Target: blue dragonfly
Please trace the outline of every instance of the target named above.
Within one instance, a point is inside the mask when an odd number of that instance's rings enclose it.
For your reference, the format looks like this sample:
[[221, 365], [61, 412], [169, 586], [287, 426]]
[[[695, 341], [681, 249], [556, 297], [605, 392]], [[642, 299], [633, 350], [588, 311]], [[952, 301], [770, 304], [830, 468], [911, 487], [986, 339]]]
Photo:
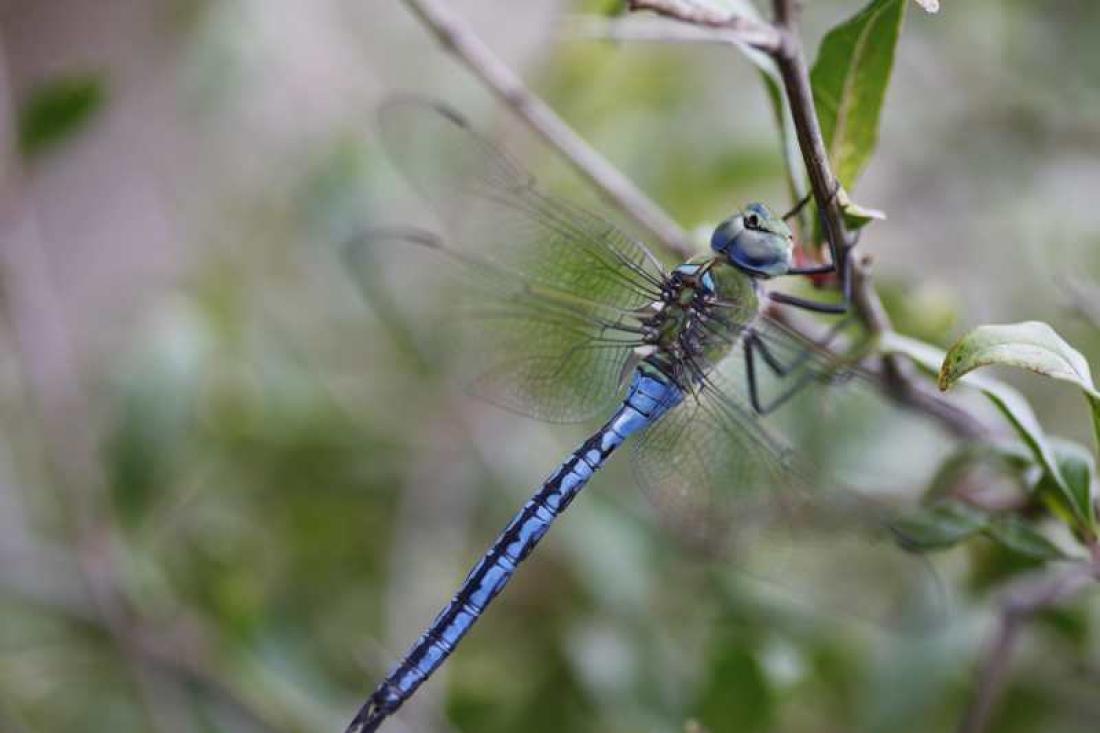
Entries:
[[[778, 408], [808, 384], [828, 377], [828, 368], [812, 345], [797, 340], [761, 312], [765, 300], [827, 314], [844, 314], [849, 298], [848, 264], [794, 267], [792, 233], [783, 218], [754, 202], [719, 224], [710, 239], [711, 253], [667, 270], [645, 246], [587, 209], [544, 192], [523, 168], [473, 130], [461, 115], [439, 102], [403, 97], [385, 103], [380, 114], [382, 139], [398, 168], [433, 207], [447, 229], [446, 239], [415, 229], [398, 236], [402, 247], [430, 250], [442, 268], [466, 275], [473, 305], [467, 312], [478, 324], [468, 348], [483, 357], [473, 391], [504, 408], [553, 422], [583, 421], [602, 411], [611, 417], [556, 468], [491, 545], [429, 627], [369, 697], [347, 729], [348, 733], [374, 732], [440, 667], [569, 504], [620, 445], [637, 433], [633, 463], [642, 486], [655, 497], [692, 497], [714, 514], [713, 496], [771, 490], [795, 473], [789, 450], [756, 419]], [[777, 277], [838, 271], [844, 302], [822, 303], [763, 289], [760, 282]], [[744, 398], [719, 367], [740, 351]], [[372, 268], [366, 247], [349, 249], [354, 267]], [[765, 397], [761, 369], [781, 386]], [[461, 185], [440, 171], [452, 166], [461, 171]]]

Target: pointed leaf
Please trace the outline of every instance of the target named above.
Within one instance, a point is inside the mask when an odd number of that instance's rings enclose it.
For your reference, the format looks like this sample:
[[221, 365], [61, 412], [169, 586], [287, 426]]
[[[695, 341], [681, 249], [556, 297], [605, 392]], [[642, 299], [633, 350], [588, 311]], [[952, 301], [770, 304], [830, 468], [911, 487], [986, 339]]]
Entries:
[[1074, 384], [1080, 388], [1088, 401], [1093, 418], [1094, 431], [1100, 444], [1100, 395], [1093, 382], [1088, 364], [1084, 357], [1064, 340], [1047, 324], [1035, 321], [1012, 324], [980, 326], [964, 336], [950, 349], [941, 369], [939, 379], [940, 389], [946, 390], [963, 375], [979, 367], [996, 364], [1024, 368], [1039, 374]]
[[1074, 383], [1091, 395], [1099, 397], [1092, 380], [1088, 364], [1084, 357], [1067, 343], [1046, 323], [1032, 321], [1013, 324], [979, 326], [961, 338], [950, 350], [940, 374], [940, 389], [945, 390], [962, 375], [981, 366], [1000, 364], [1024, 368], [1049, 377]]
[[[984, 375], [969, 373], [969, 369], [956, 373], [947, 383], [948, 387], [960, 381], [983, 392], [1006, 418], [1026, 445], [1053, 485], [1055, 492], [1066, 507], [1077, 507], [1078, 503], [1073, 497], [1073, 493], [1063, 477], [1053, 451], [1038, 420], [1030, 406], [1019, 392], [1008, 385]], [[884, 353], [903, 353], [928, 371], [941, 373], [941, 386], [943, 382], [942, 374], [952, 357], [939, 349], [919, 341], [892, 333], [883, 337], [880, 347]], [[1065, 517], [1069, 523], [1087, 532], [1093, 523], [1077, 509], [1072, 508], [1070, 517]]]
[[1029, 524], [1017, 517], [1008, 517], [995, 520], [984, 531], [994, 542], [1015, 553], [1034, 560], [1058, 560], [1067, 558], [1064, 552]]
[[928, 507], [924, 507], [915, 512], [896, 521], [891, 527], [899, 544], [909, 550], [921, 552], [947, 549], [986, 529], [989, 524], [989, 516], [974, 508], [955, 501], [945, 501]]
[[851, 201], [846, 191], [842, 187], [838, 193], [838, 199], [845, 222], [846, 227], [851, 231], [860, 229], [875, 220], [886, 220], [886, 215], [883, 211], [864, 207]]
[[1095, 497], [1093, 489], [1093, 476], [1095, 472], [1095, 463], [1090, 452], [1079, 444], [1064, 440], [1052, 441], [1055, 459], [1068, 490], [1065, 494], [1050, 490], [1058, 488], [1046, 476], [1037, 489], [1041, 492], [1048, 492], [1059, 499], [1058, 514], [1064, 517], [1083, 517], [1086, 530], [1086, 537], [1096, 536], [1097, 520], [1095, 508]]
[[876, 147], [880, 116], [893, 65], [896, 45], [907, 4], [906, 0], [872, 0], [864, 9], [829, 32], [823, 39], [811, 73], [811, 83], [819, 121], [831, 162], [842, 185], [852, 188]]

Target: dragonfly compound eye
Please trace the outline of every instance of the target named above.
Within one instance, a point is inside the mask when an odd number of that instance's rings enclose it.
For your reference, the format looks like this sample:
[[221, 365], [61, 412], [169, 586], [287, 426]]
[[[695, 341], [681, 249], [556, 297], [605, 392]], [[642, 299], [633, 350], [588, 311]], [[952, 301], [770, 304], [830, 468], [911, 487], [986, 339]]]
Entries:
[[725, 257], [728, 263], [751, 275], [759, 277], [772, 277], [784, 274], [789, 270], [792, 259], [792, 242], [791, 233], [782, 219], [775, 217], [763, 204], [755, 203], [746, 207], [743, 212], [724, 221], [715, 230], [711, 239], [711, 246], [714, 251]]

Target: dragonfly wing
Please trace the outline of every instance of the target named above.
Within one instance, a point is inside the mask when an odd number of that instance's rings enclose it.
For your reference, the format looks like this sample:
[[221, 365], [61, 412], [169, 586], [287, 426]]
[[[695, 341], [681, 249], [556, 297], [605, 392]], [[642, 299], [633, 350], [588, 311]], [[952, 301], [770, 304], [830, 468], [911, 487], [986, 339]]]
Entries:
[[662, 522], [670, 525], [691, 543], [712, 552], [721, 550], [736, 532], [735, 526], [750, 526], [759, 519], [759, 512], [774, 509], [774, 498], [783, 496], [782, 489], [796, 486], [791, 464], [792, 453], [777, 437], [766, 432], [747, 407], [732, 394], [715, 387], [708, 387], [695, 394], [642, 435], [635, 445], [634, 467], [640, 484], [659, 514]]
[[658, 300], [665, 275], [663, 268], [645, 247], [591, 211], [541, 192], [530, 174], [474, 130], [460, 114], [438, 102], [401, 96], [386, 103], [380, 111], [380, 130], [391, 159], [438, 214], [446, 228], [446, 238], [463, 251], [477, 252], [498, 268], [540, 286], [615, 308], [634, 309]]
[[[912, 623], [942, 623], [951, 609], [940, 593], [934, 572], [922, 558], [905, 552], [893, 542], [889, 529], [895, 507], [846, 482], [845, 472], [789, 445], [774, 427], [757, 418], [737, 393], [737, 369], [709, 375], [710, 384], [693, 399], [689, 398], [641, 436], [635, 447], [634, 463], [639, 482], [661, 520], [692, 549], [733, 569], [730, 578], [750, 596], [767, 599], [781, 609], [809, 611], [814, 615], [867, 623], [878, 629], [900, 629]], [[837, 446], [846, 451], [844, 429], [829, 421], [814, 423], [817, 429], [837, 438]], [[809, 416], [795, 412], [793, 422]]]
[[[914, 487], [927, 485], [937, 465], [951, 451], [954, 441], [936, 424], [917, 413], [904, 410], [883, 395], [878, 378], [858, 365], [866, 344], [858, 330], [846, 334], [850, 348], [840, 349], [843, 343], [833, 343], [829, 350], [800, 336], [783, 323], [770, 318], [761, 318], [752, 327], [783, 363], [801, 362], [793, 373], [778, 379], [765, 366], [756, 368], [765, 401], [805, 374], [805, 388], [767, 420], [769, 425], [797, 447], [797, 456], [810, 475], [831, 477], [834, 486], [858, 491], [893, 504], [920, 493]], [[736, 369], [725, 369], [735, 393], [744, 394], [744, 375]], [[839, 358], [833, 350], [843, 353]]]
[[[456, 252], [429, 232], [391, 232], [358, 240], [346, 249], [348, 262], [369, 303], [378, 301], [384, 290], [387, 300], [416, 302], [398, 305], [402, 312], [411, 312], [414, 306], [424, 307], [424, 299], [436, 299], [438, 307], [428, 309], [423, 319], [436, 329], [423, 339], [420, 347], [434, 358], [450, 360], [447, 371], [460, 374], [476, 395], [507, 409], [554, 423], [583, 421], [606, 409], [617, 397], [628, 359], [639, 341], [630, 315], [596, 303], [576, 299], [530, 282], [474, 256]], [[401, 266], [399, 275], [392, 260]]]
[[[679, 415], [667, 425], [658, 425], [639, 448], [638, 462], [643, 471], [642, 482], [660, 507], [686, 506], [688, 517], [699, 514], [695, 505], [707, 506], [708, 511], [677, 523], [703, 525], [708, 534], [721, 534], [723, 527], [742, 526], [753, 512], [767, 506], [815, 505], [823, 513], [842, 506], [841, 512], [881, 530], [885, 520], [871, 502], [859, 502], [859, 493], [881, 495], [889, 501], [929, 479], [919, 467], [933, 468], [950, 446], [935, 426], [886, 402], [881, 396], [871, 375], [857, 365], [858, 346], [853, 356], [838, 357], [833, 351], [805, 338], [778, 321], [761, 315], [738, 333], [751, 329], [755, 338], [786, 371], [781, 374], [771, 369], [757, 347], [755, 382], [762, 404], [768, 404], [795, 385], [802, 387], [773, 415], [762, 419], [749, 405], [745, 362], [740, 346], [731, 356], [708, 371], [691, 416]], [[926, 461], [899, 454], [913, 444], [930, 447]], [[678, 462], [675, 473], [669, 471], [665, 461]], [[893, 456], [888, 461], [876, 460], [878, 455]], [[910, 467], [903, 475], [898, 466]], [[689, 501], [675, 498], [694, 495]]]

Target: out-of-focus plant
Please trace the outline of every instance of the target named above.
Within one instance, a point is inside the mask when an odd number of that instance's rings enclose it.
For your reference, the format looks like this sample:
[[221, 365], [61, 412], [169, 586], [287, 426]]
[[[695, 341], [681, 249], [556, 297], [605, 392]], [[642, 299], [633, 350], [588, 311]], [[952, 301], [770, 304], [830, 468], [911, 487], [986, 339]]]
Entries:
[[[885, 229], [860, 176], [876, 157], [883, 110], [913, 96], [908, 88], [888, 90], [909, 0], [848, 0], [813, 56], [803, 49], [793, 1], [689, 0], [633, 3], [667, 17], [623, 13], [624, 2], [578, 3], [593, 13], [585, 33], [617, 42], [556, 44], [535, 85], [599, 144], [646, 161], [633, 175], [674, 213], [655, 234], [672, 260], [693, 247], [675, 221], [705, 228], [732, 193], [789, 190], [791, 204], [812, 195], [799, 220], [803, 259], [826, 259], [828, 246], [856, 258], [858, 322], [872, 345], [867, 364], [890, 396], [965, 439], [923, 488], [919, 509], [893, 526], [896, 538], [947, 568], [936, 580], [969, 611], [962, 623], [945, 631], [921, 626], [897, 639], [819, 608], [752, 592], [744, 568], [702, 564], [656, 528], [641, 502], [615, 494], [618, 466], [531, 569], [451, 664], [450, 678], [435, 688], [448, 722], [411, 728], [477, 731], [919, 731], [951, 729], [967, 706], [962, 731], [1094, 731], [1096, 618], [1085, 605], [1064, 603], [1095, 580], [1095, 452], [1047, 434], [1020, 392], [976, 369], [991, 365], [1018, 366], [1077, 385], [1096, 421], [1096, 394], [1085, 360], [1048, 328], [1034, 323], [978, 328], [944, 354], [959, 314], [956, 300], [918, 270], [872, 281], [861, 256]], [[479, 463], [476, 446], [496, 439], [482, 424], [446, 428], [444, 364], [421, 370], [372, 302], [367, 316], [330, 262], [316, 263], [317, 241], [337, 241], [369, 224], [381, 177], [359, 108], [327, 141], [296, 142], [291, 164], [263, 146], [259, 188], [218, 200], [217, 253], [148, 310], [149, 324], [130, 335], [134, 347], [109, 356], [98, 381], [75, 379], [78, 360], [38, 360], [21, 352], [66, 338], [49, 294], [19, 286], [43, 281], [4, 241], [4, 323], [20, 334], [3, 365], [4, 386], [56, 391], [4, 399], [6, 442], [0, 518], [0, 727], [13, 730], [290, 731], [337, 730], [371, 678], [392, 662], [390, 597], [411, 593], [408, 566], [425, 564], [448, 584], [510, 508], [505, 487], [535, 451], [510, 433]], [[106, 74], [69, 74], [24, 87], [10, 146], [30, 177], [77, 147], [122, 95]], [[182, 3], [217, 48], [200, 62], [215, 77], [233, 126], [249, 130], [258, 117], [247, 101], [271, 60], [251, 21], [262, 3]], [[1046, 111], [1073, 120], [1059, 80], [1087, 78], [1088, 66], [1046, 65], [1041, 32], [1029, 65], [1042, 82], [1020, 77], [1018, 107], [996, 110], [1028, 128]], [[729, 73], [723, 65], [695, 75], [721, 55], [686, 53], [704, 43], [743, 51], [765, 83], [726, 97], [707, 86]], [[881, 553], [860, 545], [858, 560], [797, 575], [842, 596]], [[438, 519], [423, 545], [459, 526], [443, 557], [424, 563], [401, 535], [429, 515]], [[950, 27], [954, 8], [987, 6], [1019, 35], [1025, 4], [949, 3], [935, 27]], [[1013, 643], [1029, 620], [1042, 646], [1028, 669], [1007, 664]], [[995, 620], [976, 691], [960, 669], [975, 658], [975, 624]], [[763, 140], [746, 140], [737, 115], [757, 105], [775, 117]], [[450, 512], [462, 492], [432, 489], [449, 479], [482, 491], [466, 510]], [[1050, 32], [1069, 28], [1089, 10], [1046, 11]], [[100, 391], [90, 411], [68, 410], [82, 387]], [[279, 84], [281, 93], [323, 98], [321, 86]], [[641, 55], [634, 42], [677, 43], [675, 51]], [[468, 442], [433, 461], [439, 437]], [[76, 434], [103, 473], [84, 472]], [[505, 100], [524, 108], [523, 83], [505, 89]], [[200, 105], [207, 126], [223, 112], [209, 99]], [[500, 5], [498, 23], [508, 27], [519, 9]], [[376, 17], [369, 2], [368, 38], [381, 39]], [[967, 45], [989, 29], [965, 29]], [[933, 391], [940, 369], [948, 397]], [[468, 37], [440, 35], [448, 48]]]

